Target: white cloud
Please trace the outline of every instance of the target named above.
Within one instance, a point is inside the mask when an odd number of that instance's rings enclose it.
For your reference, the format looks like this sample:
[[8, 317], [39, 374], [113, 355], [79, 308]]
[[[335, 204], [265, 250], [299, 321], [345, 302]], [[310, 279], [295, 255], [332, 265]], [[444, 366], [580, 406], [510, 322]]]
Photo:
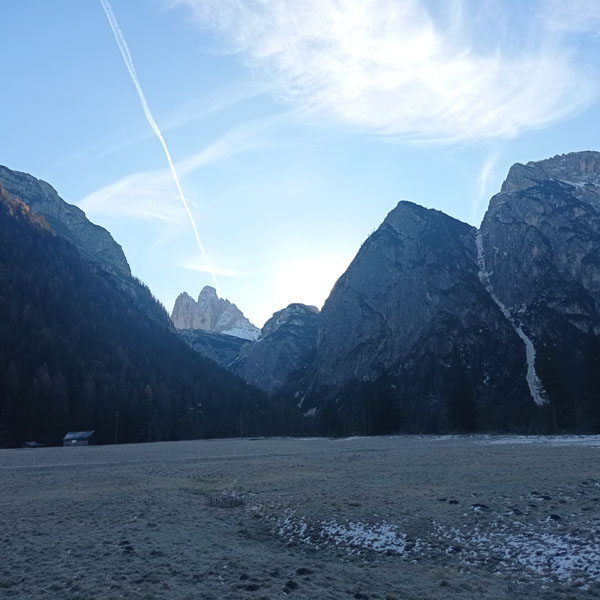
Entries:
[[167, 168], [158, 170], [136, 173], [127, 176], [92, 193], [80, 200], [77, 204], [88, 216], [94, 218], [105, 217], [175, 223], [185, 216], [170, 172]]
[[[538, 30], [523, 32], [521, 48], [493, 47], [492, 39], [506, 40], [505, 31], [495, 31], [490, 21], [494, 2], [484, 3], [490, 8], [484, 28], [469, 20], [471, 12], [480, 20], [486, 16], [478, 3], [474, 5], [479, 10], [447, 10], [447, 23], [438, 15], [432, 16], [420, 0], [171, 0], [171, 5], [188, 7], [202, 27], [216, 30], [229, 42], [232, 51], [240, 53], [252, 68], [262, 73], [264, 81], [272, 82], [272, 92], [309, 115], [327, 119], [378, 134], [417, 141], [452, 142], [512, 137], [528, 129], [540, 128], [573, 114], [588, 105], [597, 97], [598, 85], [579, 70], [571, 52], [565, 51], [561, 35], [546, 35], [541, 18]], [[474, 32], [485, 29], [487, 39], [483, 40]], [[507, 27], [503, 19], [497, 27]]]
[[240, 271], [233, 269], [211, 266], [206, 265], [202, 260], [198, 259], [185, 261], [180, 264], [182, 268], [198, 272], [213, 273], [219, 277], [231, 277], [235, 278], [246, 277], [250, 277], [249, 273]]
[[[169, 169], [157, 169], [128, 175], [82, 198], [77, 204], [91, 218], [105, 217], [136, 220], [156, 221], [176, 225], [185, 215]], [[228, 158], [234, 155], [257, 148], [265, 143], [261, 133], [286, 117], [279, 115], [268, 119], [258, 120], [235, 128], [215, 141], [205, 149], [180, 161], [175, 165], [178, 173], [182, 177], [202, 167]]]

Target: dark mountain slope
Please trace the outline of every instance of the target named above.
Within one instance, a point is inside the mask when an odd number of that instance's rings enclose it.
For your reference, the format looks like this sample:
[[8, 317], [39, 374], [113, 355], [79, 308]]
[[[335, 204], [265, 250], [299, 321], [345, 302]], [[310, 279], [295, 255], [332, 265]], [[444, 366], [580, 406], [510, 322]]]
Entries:
[[130, 276], [131, 272], [121, 246], [117, 244], [108, 231], [101, 227], [90, 222], [81, 209], [64, 201], [50, 184], [29, 174], [12, 170], [0, 164], [0, 184], [6, 191], [22, 200], [36, 213], [42, 216], [56, 234], [70, 241], [85, 258], [100, 265], [105, 269], [122, 276]]
[[393, 431], [453, 431], [513, 427], [527, 420], [527, 391], [524, 381], [525, 356], [519, 338], [479, 281], [474, 228], [442, 213], [402, 201], [387, 217], [379, 229], [367, 240], [346, 272], [337, 282], [321, 312], [316, 353], [312, 368], [304, 382], [302, 409], [307, 412], [326, 404], [324, 413], [336, 423], [336, 432], [357, 433], [387, 433]]
[[248, 382], [271, 394], [280, 390], [286, 383], [290, 375], [310, 363], [314, 353], [319, 312], [315, 307], [298, 303], [294, 303], [274, 314], [265, 324], [257, 341], [246, 344], [240, 348], [239, 356], [231, 365], [231, 370]]
[[[31, 211], [27, 205], [2, 190], [0, 194], [0, 445], [11, 446], [30, 440], [46, 443], [57, 443], [67, 430], [96, 430], [96, 440], [101, 443], [114, 441], [117, 410], [119, 442], [178, 439], [200, 436], [226, 436], [239, 434], [240, 414], [252, 412], [256, 422], [267, 409], [264, 395], [192, 351], [175, 334], [160, 326], [132, 302], [129, 294], [115, 285], [115, 278], [94, 262], [85, 261], [70, 243], [54, 234], [45, 221]], [[145, 301], [152, 302], [149, 292]]]
[[12, 170], [0, 164], [0, 184], [5, 190], [25, 203], [33, 212], [42, 217], [56, 235], [70, 242], [84, 261], [93, 263], [112, 276], [113, 284], [128, 294], [132, 302], [145, 311], [148, 316], [164, 327], [173, 327], [164, 308], [152, 296], [148, 288], [132, 274], [122, 249], [107, 230], [89, 221], [83, 211], [77, 207], [64, 201], [50, 184], [29, 174]]

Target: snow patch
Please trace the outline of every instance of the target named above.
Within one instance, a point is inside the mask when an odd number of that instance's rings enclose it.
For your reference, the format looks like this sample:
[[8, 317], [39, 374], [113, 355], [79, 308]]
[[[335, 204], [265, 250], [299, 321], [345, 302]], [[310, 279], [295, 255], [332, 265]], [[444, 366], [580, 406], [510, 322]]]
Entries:
[[494, 293], [490, 280], [490, 273], [485, 270], [485, 256], [481, 231], [477, 232], [476, 239], [478, 271], [479, 278], [484, 287], [494, 302], [499, 308], [504, 316], [509, 322], [514, 330], [524, 343], [526, 351], [526, 355], [527, 371], [526, 378], [531, 397], [535, 403], [540, 406], [548, 402], [545, 391], [535, 369], [535, 348], [532, 341], [523, 330], [514, 318], [508, 309]]
[[507, 522], [494, 520], [486, 526], [480, 525], [449, 526], [433, 521], [426, 539], [409, 539], [396, 524], [383, 521], [376, 523], [347, 520], [311, 521], [304, 517], [297, 517], [290, 509], [277, 523], [276, 532], [288, 542], [305, 544], [316, 549], [336, 547], [351, 555], [360, 555], [366, 551], [404, 556], [414, 561], [440, 553], [454, 557], [466, 566], [489, 565], [496, 574], [520, 572], [524, 569], [546, 583], [555, 582], [567, 583], [581, 588], [600, 583], [600, 519], [589, 521], [584, 528], [569, 531], [551, 518], [531, 524], [511, 520]]
[[[293, 513], [288, 513], [279, 521], [278, 534], [292, 542], [298, 542], [320, 548], [330, 545], [334, 545], [343, 549], [350, 554], [359, 554], [363, 551], [368, 550], [380, 553], [389, 553], [404, 554], [407, 550], [407, 536], [399, 531], [395, 525], [383, 522], [373, 524], [357, 521], [349, 521], [339, 522], [334, 519], [310, 524], [304, 517], [298, 518], [294, 517]], [[411, 545], [413, 549], [420, 544]]]
[[398, 532], [395, 526], [385, 523], [370, 525], [365, 523], [349, 521], [341, 524], [333, 520], [323, 524], [322, 529], [322, 535], [331, 539], [336, 545], [356, 549], [367, 549], [379, 552], [393, 552], [401, 554], [406, 551], [406, 535]]
[[232, 336], [251, 341], [256, 341], [261, 331], [257, 329], [257, 328], [250, 324], [247, 326], [238, 326], [228, 329], [221, 331], [223, 334]]
[[[446, 527], [434, 521], [434, 532], [441, 539], [451, 542], [446, 553], [458, 554], [464, 565], [475, 565], [485, 563], [496, 566], [500, 570], [513, 569], [519, 565], [542, 577], [547, 581], [558, 580], [565, 583], [579, 583], [583, 585], [592, 582], [600, 582], [600, 540], [596, 534], [583, 537], [569, 533], [540, 531], [519, 522], [513, 522], [512, 527], [497, 522], [493, 522], [489, 531], [483, 531], [478, 525], [472, 529], [464, 528]], [[590, 523], [589, 532], [597, 531], [598, 523]]]

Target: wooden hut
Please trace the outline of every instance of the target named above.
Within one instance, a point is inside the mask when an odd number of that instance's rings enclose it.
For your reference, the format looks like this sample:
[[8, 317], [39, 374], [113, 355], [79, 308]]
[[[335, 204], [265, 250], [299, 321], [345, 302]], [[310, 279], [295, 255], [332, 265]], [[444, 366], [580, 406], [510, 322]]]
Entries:
[[80, 432], [70, 432], [65, 435], [63, 439], [63, 446], [67, 447], [80, 446], [87, 446], [90, 444], [90, 440], [94, 433], [94, 431], [84, 431]]

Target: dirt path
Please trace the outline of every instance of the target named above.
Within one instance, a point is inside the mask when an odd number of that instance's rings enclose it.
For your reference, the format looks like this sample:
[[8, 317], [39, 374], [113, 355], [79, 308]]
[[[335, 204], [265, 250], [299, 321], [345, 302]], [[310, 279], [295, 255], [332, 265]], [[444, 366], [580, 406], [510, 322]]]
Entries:
[[561, 439], [392, 437], [339, 440], [227, 440], [81, 448], [0, 451], [0, 598], [101, 599], [367, 598], [388, 600], [541, 598], [547, 600], [600, 598], [600, 438]]

